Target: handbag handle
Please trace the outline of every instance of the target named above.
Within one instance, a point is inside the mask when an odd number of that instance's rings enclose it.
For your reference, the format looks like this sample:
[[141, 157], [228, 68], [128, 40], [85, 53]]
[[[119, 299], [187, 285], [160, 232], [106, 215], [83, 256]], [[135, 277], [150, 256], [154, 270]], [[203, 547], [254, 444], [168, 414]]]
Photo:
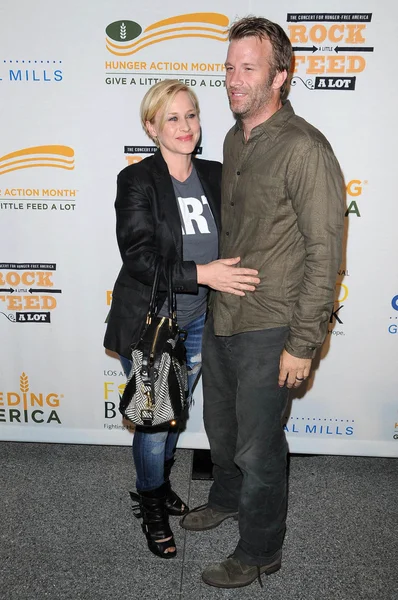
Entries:
[[[169, 318], [171, 323], [176, 323], [176, 294], [173, 288], [173, 278], [172, 274], [173, 270], [173, 266], [171, 261], [167, 261], [166, 271], [167, 283], [167, 290], [168, 310]], [[154, 280], [152, 286], [148, 311], [146, 321], [147, 325], [151, 322], [155, 314], [158, 296], [158, 291], [160, 276], [160, 271], [162, 263], [162, 258], [158, 256], [155, 267]]]
[[162, 259], [158, 256], [155, 267], [154, 278], [151, 291], [149, 306], [146, 321], [147, 324], [149, 324], [155, 315], [155, 310], [157, 302], [158, 290], [159, 281], [160, 277], [160, 270]]
[[176, 294], [173, 288], [173, 266], [171, 261], [168, 261], [167, 266], [168, 291], [168, 308], [169, 318], [172, 323], [176, 323], [176, 314], [177, 310], [176, 301]]

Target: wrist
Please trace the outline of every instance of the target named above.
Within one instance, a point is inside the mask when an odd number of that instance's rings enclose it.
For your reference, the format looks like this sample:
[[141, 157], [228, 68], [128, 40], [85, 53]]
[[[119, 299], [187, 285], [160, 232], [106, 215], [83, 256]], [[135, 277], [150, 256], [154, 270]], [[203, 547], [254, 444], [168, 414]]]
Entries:
[[205, 269], [206, 265], [200, 265], [196, 264], [197, 276], [197, 281], [198, 285], [206, 285], [205, 276]]

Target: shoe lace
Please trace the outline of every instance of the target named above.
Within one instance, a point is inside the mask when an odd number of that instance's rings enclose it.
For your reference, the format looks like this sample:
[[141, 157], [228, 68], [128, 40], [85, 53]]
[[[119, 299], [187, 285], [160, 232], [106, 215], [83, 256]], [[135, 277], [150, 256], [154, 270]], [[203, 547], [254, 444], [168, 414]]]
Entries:
[[[264, 587], [261, 579], [260, 567], [258, 566], [256, 566], [257, 574], [257, 578], [261, 588], [263, 588]], [[228, 559], [233, 558], [231, 559], [236, 559], [236, 558], [233, 552], [232, 554], [227, 557]]]
[[261, 588], [263, 588], [263, 584], [261, 579], [260, 568], [259, 566], [256, 566], [257, 572], [257, 578], [259, 582]]
[[201, 505], [189, 510], [186, 514], [182, 516], [181, 523], [183, 523], [186, 517], [192, 513], [198, 512], [207, 508], [208, 504], [206, 504], [208, 503]]

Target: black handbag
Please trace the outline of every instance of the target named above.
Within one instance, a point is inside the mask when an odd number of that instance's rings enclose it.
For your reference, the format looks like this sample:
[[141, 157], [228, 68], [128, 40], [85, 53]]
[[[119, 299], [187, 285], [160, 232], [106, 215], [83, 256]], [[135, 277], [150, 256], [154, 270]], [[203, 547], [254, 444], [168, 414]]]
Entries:
[[176, 421], [183, 415], [188, 395], [188, 382], [186, 360], [186, 351], [184, 343], [187, 336], [187, 332], [179, 328], [176, 319], [176, 297], [173, 287], [171, 262], [167, 263], [167, 281], [168, 317], [162, 317], [156, 316], [156, 308], [158, 301], [158, 289], [161, 264], [161, 260], [157, 260], [149, 307], [145, 323], [138, 342], [132, 349], [132, 366], [123, 395], [120, 400], [119, 410], [123, 416], [137, 425], [153, 427]]

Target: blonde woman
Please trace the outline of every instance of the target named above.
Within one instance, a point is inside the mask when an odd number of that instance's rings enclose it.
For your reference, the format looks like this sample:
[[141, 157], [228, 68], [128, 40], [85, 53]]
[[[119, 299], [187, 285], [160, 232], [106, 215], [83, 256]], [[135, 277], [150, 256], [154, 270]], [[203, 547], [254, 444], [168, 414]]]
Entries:
[[[173, 262], [173, 283], [177, 296], [177, 317], [179, 325], [188, 331], [186, 343], [189, 378], [189, 388], [191, 392], [200, 370], [202, 334], [207, 308], [207, 297], [209, 288], [242, 296], [247, 292], [253, 292], [258, 281], [257, 270], [238, 268], [239, 257], [218, 260], [218, 238], [220, 230], [220, 199], [221, 163], [196, 159], [193, 155], [201, 134], [198, 99], [191, 89], [176, 80], [163, 80], [149, 89], [141, 103], [141, 122], [145, 131], [158, 147], [154, 155], [125, 168], [118, 176], [116, 202], [117, 238], [123, 264], [114, 287], [112, 303], [104, 343], [105, 347], [118, 353], [126, 375], [131, 370], [130, 346], [138, 341], [148, 307], [155, 265], [159, 256]], [[177, 554], [168, 516], [185, 514], [188, 508], [171, 488], [169, 479], [179, 432], [178, 426], [153, 429], [137, 427], [133, 441], [133, 454], [137, 476], [136, 483], [144, 529], [150, 551], [163, 558], [172, 558]], [[166, 290], [166, 274], [161, 272], [160, 289]], [[167, 315], [167, 305], [159, 306], [159, 314]]]

